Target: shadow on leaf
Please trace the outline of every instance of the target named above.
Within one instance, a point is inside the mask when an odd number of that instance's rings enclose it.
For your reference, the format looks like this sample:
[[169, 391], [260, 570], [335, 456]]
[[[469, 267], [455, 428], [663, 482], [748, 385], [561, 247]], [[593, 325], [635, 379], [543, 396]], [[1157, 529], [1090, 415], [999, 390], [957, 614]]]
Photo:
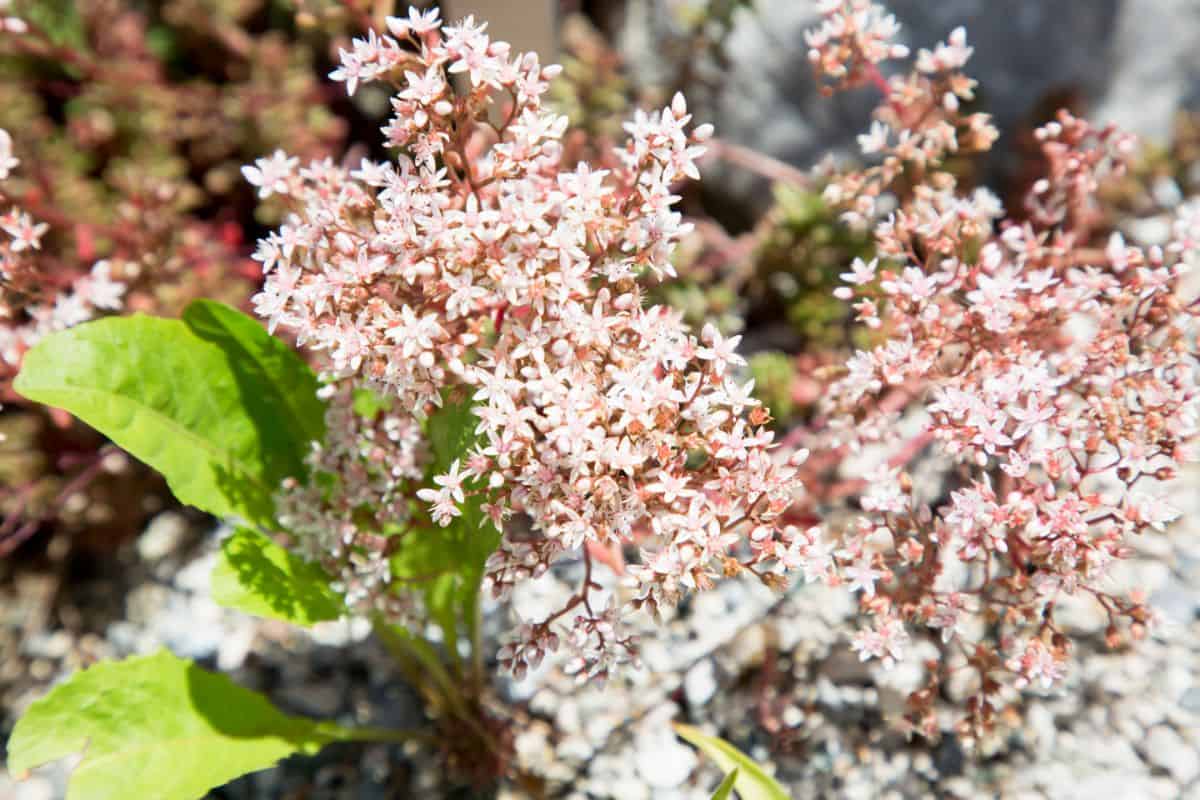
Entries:
[[214, 598], [223, 605], [257, 615], [270, 617], [302, 625], [339, 618], [343, 610], [341, 601], [330, 588], [328, 575], [319, 567], [284, 549], [263, 535], [247, 529], [239, 529], [222, 544], [221, 558], [212, 574], [212, 589]]
[[324, 405], [317, 397], [318, 383], [310, 368], [283, 342], [272, 337], [254, 320], [229, 307], [210, 301], [196, 301], [185, 311], [183, 320], [193, 334], [217, 347], [224, 353], [229, 370], [237, 385], [241, 407], [253, 424], [260, 456], [275, 487], [287, 477], [303, 478], [305, 474], [304, 458], [312, 441], [320, 441], [324, 436]]

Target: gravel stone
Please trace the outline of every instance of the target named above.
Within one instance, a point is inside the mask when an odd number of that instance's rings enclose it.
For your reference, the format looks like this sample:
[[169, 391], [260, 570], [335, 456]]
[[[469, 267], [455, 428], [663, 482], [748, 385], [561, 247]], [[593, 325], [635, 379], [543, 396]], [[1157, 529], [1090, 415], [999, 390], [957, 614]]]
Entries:
[[1200, 754], [1194, 744], [1190, 744], [1171, 727], [1164, 725], [1154, 726], [1148, 733], [1144, 745], [1146, 756], [1150, 763], [1169, 772], [1173, 778], [1181, 784], [1187, 784], [1200, 775]]

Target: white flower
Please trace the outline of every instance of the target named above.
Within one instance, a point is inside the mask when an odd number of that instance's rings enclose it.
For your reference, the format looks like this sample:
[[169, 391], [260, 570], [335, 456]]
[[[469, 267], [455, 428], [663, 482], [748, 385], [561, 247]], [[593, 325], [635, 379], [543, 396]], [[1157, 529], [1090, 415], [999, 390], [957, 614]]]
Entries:
[[859, 135], [857, 140], [863, 155], [872, 155], [883, 151], [887, 148], [890, 129], [884, 122], [875, 119], [872, 123], [868, 133]]
[[873, 597], [875, 593], [875, 582], [885, 575], [882, 571], [875, 569], [865, 560], [848, 565], [842, 571], [849, 583], [849, 592], [861, 591], [868, 597]]
[[298, 157], [289, 157], [281, 150], [276, 150], [270, 157], [257, 159], [254, 166], [242, 166], [241, 171], [248, 182], [259, 189], [258, 193], [259, 199], [265, 199], [275, 194], [289, 194], [289, 182], [299, 161]]
[[389, 30], [394, 36], [402, 37], [410, 33], [418, 36], [438, 29], [441, 25], [440, 10], [436, 7], [426, 11], [410, 7], [407, 18], [391, 16], [385, 17], [385, 22]]
[[101, 260], [94, 264], [88, 277], [81, 280], [77, 288], [81, 295], [96, 308], [113, 311], [121, 309], [123, 303], [123, 298], [126, 288], [124, 284], [111, 278], [111, 264], [106, 260]]
[[9, 133], [5, 129], [0, 129], [0, 181], [8, 178], [12, 170], [18, 166], [20, 162], [13, 154], [12, 147], [12, 139]]

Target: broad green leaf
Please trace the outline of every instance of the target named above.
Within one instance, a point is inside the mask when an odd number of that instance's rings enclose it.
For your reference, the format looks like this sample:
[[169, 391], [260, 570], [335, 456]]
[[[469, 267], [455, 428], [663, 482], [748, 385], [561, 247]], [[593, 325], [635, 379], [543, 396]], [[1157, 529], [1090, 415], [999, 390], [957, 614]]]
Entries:
[[789, 800], [789, 796], [782, 786], [766, 773], [755, 761], [721, 738], [709, 735], [692, 726], [676, 723], [673, 727], [677, 734], [715, 761], [727, 775], [737, 769], [738, 775], [733, 785], [741, 800]]
[[263, 526], [273, 526], [274, 494], [283, 478], [302, 475], [310, 440], [322, 438], [323, 418], [314, 375], [289, 349], [248, 318], [220, 304], [203, 301], [188, 307], [185, 322], [137, 315], [102, 319], [51, 335], [28, 352], [13, 387], [32, 401], [64, 408], [161, 472], [181, 501], [223, 517], [240, 517]]
[[730, 797], [738, 777], [740, 773], [739, 769], [735, 768], [727, 774], [710, 799], [711, 800], [728, 800]]
[[329, 577], [319, 566], [303, 560], [256, 531], [240, 528], [222, 543], [220, 558], [211, 575], [212, 597], [222, 605], [255, 615], [273, 618], [304, 626], [340, 617], [344, 609], [339, 597], [329, 588]]
[[313, 753], [328, 742], [352, 737], [338, 726], [283, 714], [261, 695], [164, 651], [152, 655], [99, 663], [68, 678], [34, 703], [17, 723], [8, 744], [8, 769], [13, 775], [82, 751], [84, 757], [71, 776], [66, 800], [125, 800], [129, 798], [155, 798], [159, 800], [192, 800], [242, 774], [263, 769], [296, 752]]
[[[486, 560], [499, 544], [500, 533], [482, 509], [482, 499], [476, 495], [460, 506], [462, 514], [446, 527], [433, 526], [407, 530], [392, 560], [393, 575], [402, 580], [408, 578], [422, 588], [426, 605], [433, 619], [442, 629], [448, 646], [452, 649], [460, 621], [468, 631], [472, 628], [477, 612], [477, 598]], [[447, 471], [454, 460], [465, 460], [476, 439], [475, 428], [479, 422], [468, 401], [447, 403], [427, 420], [426, 432], [434, 453], [434, 460], [428, 471], [427, 479]]]
[[317, 396], [319, 385], [311, 369], [285, 342], [270, 335], [258, 321], [222, 303], [202, 299], [190, 303], [183, 313], [183, 321], [196, 335], [221, 347], [228, 355], [234, 371], [247, 388], [267, 394], [269, 407], [283, 411], [279, 422], [289, 435], [289, 451], [298, 453], [301, 461], [308, 452], [310, 443], [323, 441], [325, 435], [324, 404]]

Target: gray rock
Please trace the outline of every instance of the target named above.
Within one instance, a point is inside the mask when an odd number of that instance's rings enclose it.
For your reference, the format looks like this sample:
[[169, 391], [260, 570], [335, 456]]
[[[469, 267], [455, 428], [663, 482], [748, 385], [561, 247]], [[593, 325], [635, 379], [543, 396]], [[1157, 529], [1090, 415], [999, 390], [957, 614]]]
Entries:
[[1200, 753], [1194, 745], [1185, 741], [1183, 737], [1170, 726], [1160, 725], [1151, 729], [1146, 737], [1144, 744], [1145, 756], [1150, 763], [1170, 773], [1173, 778], [1181, 784], [1187, 784], [1200, 775]]
[[1195, 713], [1200, 713], [1200, 686], [1194, 686], [1186, 691], [1182, 696], [1180, 700], [1180, 706], [1186, 710]]
[[1069, 784], [1050, 787], [1047, 793], [1050, 797], [1066, 800], [1089, 800], [1095, 798], [1139, 798], [1139, 800], [1167, 800], [1178, 797], [1178, 788], [1165, 779], [1157, 779], [1147, 775], [1110, 770], [1091, 772], [1082, 776], [1078, 776]]
[[704, 659], [687, 671], [683, 682], [685, 695], [690, 706], [697, 708], [703, 706], [714, 695], [718, 688], [715, 666], [711, 659]]
[[186, 519], [178, 511], [166, 511], [155, 516], [136, 542], [136, 549], [140, 558], [148, 562], [157, 561], [176, 551], [189, 534], [189, 527]]
[[[1064, 93], [1080, 96], [1100, 120], [1116, 122], [1139, 134], [1160, 140], [1169, 137], [1174, 113], [1182, 107], [1196, 107], [1200, 96], [1200, 3], [1190, 0], [963, 0], [888, 0], [885, 4], [902, 24], [901, 39], [913, 49], [933, 46], [962, 24], [975, 51], [967, 71], [980, 80], [982, 108], [993, 114], [1002, 132], [1009, 132], [1027, 122], [1038, 103]], [[853, 137], [865, 127], [877, 97], [870, 90], [823, 98], [812, 80], [803, 35], [817, 17], [814, 0], [757, 0], [754, 13], [740, 13], [726, 47], [731, 66], [709, 108], [696, 111], [715, 124], [719, 135], [804, 168], [826, 152], [853, 146]], [[667, 73], [657, 41], [675, 25], [671, 7], [681, 5], [677, 0], [630, 0], [621, 46], [634, 74], [649, 84], [662, 81]], [[710, 173], [742, 203], [760, 209], [767, 198], [762, 180], [738, 171], [709, 168]]]
[[1150, 605], [1172, 623], [1185, 626], [1195, 620], [1200, 609], [1200, 591], [1194, 588], [1177, 584], [1171, 584], [1150, 595]]
[[1059, 752], [1063, 755], [1069, 755], [1070, 760], [1093, 764], [1106, 769], [1118, 769], [1135, 772], [1145, 768], [1129, 739], [1114, 735], [1110, 728], [1090, 730], [1076, 738], [1072, 748], [1062, 747]]
[[0, 796], [9, 797], [15, 800], [53, 800], [54, 797], [58, 796], [52, 781], [44, 777], [38, 776], [32, 776], [22, 781], [10, 781], [6, 775], [0, 775]]
[[698, 757], [693, 749], [684, 744], [671, 733], [669, 728], [648, 732], [638, 737], [635, 758], [637, 772], [651, 788], [668, 789], [681, 785], [691, 774], [698, 764]]
[[761, 664], [767, 651], [768, 639], [766, 630], [762, 624], [756, 624], [741, 631], [735, 638], [730, 647], [730, 652], [740, 669], [748, 669]]
[[342, 708], [344, 692], [335, 681], [318, 681], [310, 683], [287, 686], [280, 694], [280, 702], [288, 707], [309, 715], [320, 717], [331, 717]]
[[840, 643], [831, 649], [829, 657], [820, 664], [820, 676], [834, 683], [842, 685], [849, 684], [867, 684], [873, 681], [874, 677], [875, 665], [869, 662], [862, 661], [847, 643]]
[[1200, 5], [1193, 0], [1124, 0], [1120, 6], [1110, 40], [1112, 67], [1105, 94], [1095, 114], [1099, 119], [1113, 122], [1134, 133], [1159, 140], [1166, 138], [1174, 115], [1181, 107], [1194, 108], [1197, 104], [1197, 82], [1200, 78], [1200, 50], [1195, 45], [1200, 32]]
[[51, 633], [41, 632], [34, 634], [23, 644], [22, 653], [32, 657], [50, 659], [62, 659], [69, 651], [72, 644], [71, 638], [65, 631], [59, 630]]
[[1034, 703], [1026, 715], [1026, 723], [1031, 735], [1031, 744], [1043, 752], [1051, 752], [1054, 748], [1058, 733], [1053, 713], [1042, 703]]

